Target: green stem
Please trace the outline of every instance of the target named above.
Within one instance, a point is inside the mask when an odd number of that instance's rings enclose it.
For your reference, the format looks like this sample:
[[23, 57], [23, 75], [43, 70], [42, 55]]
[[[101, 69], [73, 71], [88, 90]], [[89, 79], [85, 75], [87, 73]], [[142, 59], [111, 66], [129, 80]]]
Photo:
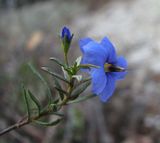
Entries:
[[32, 122], [35, 120], [36, 120], [47, 114], [47, 112], [45, 111], [40, 114], [40, 115], [33, 117], [32, 117], [29, 121], [27, 117], [25, 120], [20, 120], [22, 121], [18, 122], [15, 124], [5, 129], [0, 132], [0, 136], [1, 136], [15, 129], [19, 128]]
[[[26, 119], [19, 121], [21, 122], [18, 122], [15, 124], [5, 129], [0, 132], [0, 136], [1, 136], [15, 129], [19, 128], [35, 121], [39, 119], [44, 116], [49, 115], [53, 112], [52, 104], [49, 104], [51, 105], [46, 107], [42, 110], [41, 110], [40, 114], [33, 117], [30, 117], [29, 121], [28, 118], [24, 118]], [[71, 78], [69, 84], [68, 83], [68, 88], [67, 93], [68, 93], [64, 98], [63, 100], [59, 100], [60, 102], [54, 105], [57, 107], [54, 112], [55, 112], [59, 111], [62, 107], [62, 106], [73, 103], [79, 102], [87, 99], [91, 97], [92, 96], [86, 97], [88, 98], [73, 101], [69, 102], [71, 94], [73, 90], [74, 86], [74, 80], [75, 79]], [[67, 56], [65, 56], [66, 58], [66, 64], [68, 64]]]
[[66, 53], [64, 53], [64, 60], [67, 66], [69, 66], [68, 59], [68, 57]]

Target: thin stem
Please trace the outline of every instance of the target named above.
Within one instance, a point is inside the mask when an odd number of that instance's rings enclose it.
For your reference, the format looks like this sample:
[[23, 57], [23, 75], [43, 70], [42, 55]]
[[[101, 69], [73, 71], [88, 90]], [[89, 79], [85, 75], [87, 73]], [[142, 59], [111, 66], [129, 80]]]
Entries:
[[33, 117], [30, 119], [26, 118], [26, 120], [22, 120], [19, 122], [18, 122], [15, 124], [7, 128], [6, 128], [0, 132], [0, 136], [1, 136], [15, 129], [19, 128], [32, 122], [35, 120], [36, 120], [44, 116], [49, 114], [51, 112], [49, 108], [46, 110], [45, 110], [38, 115]]
[[25, 121], [18, 123], [15, 124], [5, 129], [0, 132], [0, 136], [1, 136], [13, 130], [21, 127], [25, 125], [30, 123], [30, 121], [26, 119]]
[[67, 66], [69, 66], [68, 59], [68, 57], [66, 53], [64, 53], [64, 59]]
[[[19, 128], [35, 121], [39, 119], [44, 116], [49, 115], [52, 113], [53, 113], [52, 103], [51, 105], [50, 103], [50, 105], [46, 107], [42, 110], [41, 110], [40, 114], [32, 117], [31, 116], [28, 120], [28, 116], [25, 118], [24, 118], [18, 122], [11, 126], [5, 129], [0, 132], [0, 136], [1, 136], [15, 129]], [[59, 103], [55, 104], [56, 107], [54, 112], [56, 112], [60, 110], [64, 105], [67, 105], [73, 103], [79, 102], [87, 99], [93, 97], [93, 94], [91, 97], [91, 95], [82, 99], [73, 101], [70, 101], [70, 97], [72, 93], [74, 86], [75, 83], [73, 78], [71, 78], [69, 83], [68, 86], [67, 94], [64, 98], [63, 100], [59, 100]], [[66, 58], [66, 64], [68, 64], [67, 56], [65, 56]]]
[[[15, 124], [7, 128], [6, 128], [0, 132], [0, 136], [1, 136], [15, 129], [19, 128], [32, 122], [39, 119], [40, 118], [44, 116], [48, 115], [52, 112], [52, 108], [51, 110], [50, 106], [47, 106], [49, 107], [43, 110], [42, 111], [39, 115], [32, 117], [31, 116], [31, 120], [30, 118], [29, 120], [27, 116], [26, 120], [22, 120], [19, 122], [18, 122]], [[59, 105], [59, 108], [57, 108], [57, 111], [60, 110], [63, 105], [67, 105], [66, 104], [68, 101], [68, 97], [66, 96], [67, 97], [63, 99], [63, 101], [56, 105]], [[70, 93], [72, 89], [69, 88], [69, 93]]]

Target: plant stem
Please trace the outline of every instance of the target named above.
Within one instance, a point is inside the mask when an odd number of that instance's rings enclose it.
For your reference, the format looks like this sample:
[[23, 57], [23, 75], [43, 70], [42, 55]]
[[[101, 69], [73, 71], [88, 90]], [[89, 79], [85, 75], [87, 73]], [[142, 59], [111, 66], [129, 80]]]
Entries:
[[[48, 106], [41, 111], [40, 114], [29, 118], [28, 120], [27, 116], [25, 119], [23, 119], [20, 121], [9, 127], [4, 129], [0, 132], [0, 136], [1, 136], [15, 129], [19, 128], [35, 121], [39, 119], [44, 116], [49, 115], [53, 112], [52, 104], [49, 105], [51, 106]], [[93, 95], [91, 95], [82, 99], [74, 101], [71, 101], [70, 103], [70, 96], [73, 90], [74, 86], [74, 79], [72, 78], [70, 78], [70, 81], [68, 85], [67, 96], [66, 95], [62, 101], [60, 100], [59, 100], [60, 102], [56, 104], [56, 108], [57, 107], [54, 112], [56, 112], [60, 110], [64, 105], [67, 105], [73, 103], [79, 102], [87, 99], [93, 97]], [[67, 56], [65, 56], [66, 64], [68, 64]]]
[[15, 129], [19, 128], [32, 122], [35, 120], [36, 120], [44, 116], [49, 114], [51, 111], [50, 112], [49, 108], [46, 110], [45, 110], [38, 115], [33, 117], [32, 118], [28, 120], [28, 118], [25, 119], [27, 120], [22, 120], [19, 122], [18, 122], [15, 124], [7, 128], [6, 128], [0, 132], [0, 136], [1, 136]]
[[67, 54], [65, 52], [64, 54], [64, 59], [67, 66], [69, 66]]
[[0, 136], [1, 136], [13, 130], [21, 127], [29, 123], [29, 122], [31, 122], [26, 119], [25, 121], [18, 123], [15, 124], [5, 129], [0, 132]]
[[[19, 122], [18, 122], [15, 124], [7, 128], [6, 128], [0, 132], [0, 136], [1, 136], [13, 130], [21, 127], [30, 123], [31, 123], [36, 120], [44, 116], [49, 115], [52, 111], [52, 110], [48, 105], [48, 108], [44, 110], [42, 110], [42, 111], [39, 115], [32, 117], [31, 118], [31, 119], [26, 118], [26, 120], [22, 120]], [[60, 109], [59, 107], [55, 112], [56, 112], [61, 109], [61, 108], [64, 104], [65, 106], [68, 101], [68, 97], [67, 97], [63, 99], [63, 101], [56, 105], [59, 105]], [[72, 89], [68, 88], [70, 89], [69, 92], [72, 92], [70, 90]]]

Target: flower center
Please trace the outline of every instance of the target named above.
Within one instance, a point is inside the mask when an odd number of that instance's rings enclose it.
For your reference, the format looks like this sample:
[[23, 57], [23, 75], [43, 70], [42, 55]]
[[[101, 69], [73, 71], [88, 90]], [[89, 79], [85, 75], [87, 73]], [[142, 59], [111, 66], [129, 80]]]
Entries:
[[107, 63], [105, 63], [104, 66], [105, 72], [122, 72], [126, 71], [126, 69], [122, 67], [111, 64]]

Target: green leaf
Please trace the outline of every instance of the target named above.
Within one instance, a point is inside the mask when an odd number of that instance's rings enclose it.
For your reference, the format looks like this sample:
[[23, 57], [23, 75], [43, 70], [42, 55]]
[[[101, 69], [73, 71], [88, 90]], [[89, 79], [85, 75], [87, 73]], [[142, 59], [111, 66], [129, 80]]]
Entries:
[[89, 77], [90, 78], [86, 78], [80, 81], [77, 85], [77, 86], [81, 86], [79, 85], [83, 84], [87, 82], [91, 82], [91, 78]]
[[[62, 88], [58, 80], [54, 77], [53, 76], [55, 84], [55, 85], [58, 89], [62, 90]], [[60, 91], [58, 92], [61, 99], [62, 101], [64, 97], [63, 92]]]
[[67, 104], [72, 104], [81, 102], [87, 100], [91, 98], [96, 97], [96, 95], [95, 94], [91, 94], [87, 96], [84, 96], [75, 100], [67, 102]]
[[29, 105], [29, 101], [27, 95], [28, 97], [28, 93], [23, 84], [22, 86], [23, 94], [25, 101], [27, 110], [28, 120], [30, 120], [31, 116], [30, 108]]
[[55, 115], [60, 117], [64, 117], [64, 114], [56, 112], [53, 112], [49, 114]]
[[43, 83], [46, 87], [47, 89], [48, 94], [46, 95], [48, 95], [49, 103], [47, 104], [50, 104], [52, 100], [52, 95], [49, 87], [47, 83], [43, 77], [41, 75], [33, 66], [31, 63], [28, 63], [29, 66], [32, 71]]
[[100, 67], [95, 65], [89, 64], [82, 64], [78, 66], [80, 67], [79, 68], [89, 69], [92, 68], [98, 68]]
[[70, 84], [70, 82], [64, 78], [59, 75], [59, 74], [52, 72], [49, 68], [45, 67], [42, 67], [42, 71], [43, 70], [50, 74], [56, 78], [65, 82], [69, 84]]
[[90, 84], [90, 82], [86, 82], [88, 83], [84, 83], [84, 84], [79, 86], [75, 89], [71, 95], [71, 98], [72, 100], [78, 97], [81, 93], [85, 91]]
[[63, 118], [60, 118], [56, 120], [51, 122], [45, 122], [37, 120], [33, 121], [36, 123], [43, 126], [54, 126], [58, 124], [62, 119]]
[[61, 61], [54, 57], [51, 57], [50, 60], [54, 61], [54, 62], [63, 67], [65, 66]]
[[56, 87], [54, 87], [55, 89], [61, 93], [66, 94], [67, 94], [67, 92], [60, 88]]
[[61, 67], [65, 78], [66, 79], [68, 80], [69, 79], [69, 75], [67, 74], [73, 74], [69, 71], [71, 70], [68, 70], [63, 67]]
[[38, 114], [39, 116], [41, 111], [41, 107], [40, 103], [36, 97], [32, 94], [30, 90], [28, 90], [28, 93], [30, 97], [35, 104], [38, 110]]

